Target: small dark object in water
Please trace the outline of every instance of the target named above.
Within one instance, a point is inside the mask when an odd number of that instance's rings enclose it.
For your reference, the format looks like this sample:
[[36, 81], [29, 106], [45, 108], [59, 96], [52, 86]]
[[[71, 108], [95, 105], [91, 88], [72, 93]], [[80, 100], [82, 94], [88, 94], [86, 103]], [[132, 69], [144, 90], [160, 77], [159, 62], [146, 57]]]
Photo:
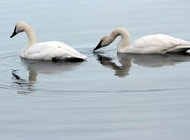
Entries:
[[21, 80], [20, 76], [18, 76], [15, 72], [18, 70], [12, 70], [12, 75], [16, 78], [14, 79]]

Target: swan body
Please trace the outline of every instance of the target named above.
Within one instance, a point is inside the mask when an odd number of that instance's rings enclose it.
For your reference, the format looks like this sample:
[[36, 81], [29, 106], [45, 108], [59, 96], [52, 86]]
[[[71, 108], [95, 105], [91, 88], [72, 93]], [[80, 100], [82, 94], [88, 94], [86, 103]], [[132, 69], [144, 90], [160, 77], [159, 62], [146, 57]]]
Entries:
[[59, 60], [78, 59], [82, 61], [82, 60], [86, 60], [87, 57], [78, 51], [71, 47], [61, 42], [57, 41], [52, 41], [42, 42], [36, 43], [36, 39], [34, 31], [33, 31], [31, 26], [23, 22], [20, 22], [16, 24], [13, 34], [12, 33], [11, 38], [15, 36], [18, 33], [26, 31], [28, 38], [28, 42], [26, 46], [22, 49], [21, 53], [21, 57], [23, 58], [37, 60], [55, 60], [53, 59]]
[[24, 51], [24, 48], [21, 53], [21, 57], [29, 59], [38, 60], [51, 60], [55, 58], [56, 59], [62, 60], [72, 58], [77, 58], [85, 60], [87, 56], [83, 55], [76, 50], [65, 44], [61, 42], [57, 41], [48, 41], [46, 42], [40, 42], [36, 44], [35, 44], [31, 47]]
[[121, 53], [127, 53], [146, 54], [157, 54], [176, 53], [181, 53], [185, 52], [190, 49], [190, 42], [180, 39], [176, 38], [166, 35], [162, 34], [148, 35], [140, 38], [136, 40], [132, 43], [130, 43], [130, 35], [128, 31], [126, 29], [122, 28], [116, 28], [109, 36], [103, 37], [97, 46], [94, 50], [94, 51], [102, 47], [104, 47], [108, 45], [114, 41], [117, 36], [121, 36], [121, 39], [117, 47], [117, 51]]

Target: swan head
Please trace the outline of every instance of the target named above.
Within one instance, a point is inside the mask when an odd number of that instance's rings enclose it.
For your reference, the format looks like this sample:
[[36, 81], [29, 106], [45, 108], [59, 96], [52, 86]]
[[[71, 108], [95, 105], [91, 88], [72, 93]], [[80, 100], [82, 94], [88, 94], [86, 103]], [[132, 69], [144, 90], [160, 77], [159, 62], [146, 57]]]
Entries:
[[110, 43], [110, 42], [107, 36], [106, 36], [102, 38], [101, 38], [100, 42], [98, 44], [94, 49], [93, 52], [96, 50], [100, 49], [100, 48], [108, 46]]
[[121, 36], [121, 39], [117, 47], [117, 50], [120, 52], [124, 50], [122, 49], [129, 45], [130, 41], [130, 36], [129, 32], [124, 28], [120, 27], [115, 29], [114, 29], [111, 34], [102, 38], [99, 43], [94, 49], [93, 52], [96, 50], [97, 50], [103, 47], [107, 46], [113, 42], [117, 37], [117, 36]]
[[26, 28], [27, 24], [23, 22], [18, 22], [15, 26], [14, 30], [11, 36], [9, 37], [11, 38], [18, 34], [19, 33], [25, 31], [25, 26]]

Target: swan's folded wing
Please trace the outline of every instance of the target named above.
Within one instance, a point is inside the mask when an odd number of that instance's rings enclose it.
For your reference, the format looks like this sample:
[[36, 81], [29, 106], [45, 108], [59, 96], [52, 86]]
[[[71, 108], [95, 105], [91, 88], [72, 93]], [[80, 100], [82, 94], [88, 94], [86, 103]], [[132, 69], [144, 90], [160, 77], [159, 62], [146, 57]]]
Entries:
[[61, 42], [53, 41], [49, 41], [47, 42], [38, 43], [29, 48], [25, 53], [25, 57], [29, 59], [44, 60], [52, 60], [54, 58], [64, 59], [71, 58], [79, 58], [85, 60], [86, 58], [87, 57], [76, 50], [65, 44]]
[[135, 42], [130, 46], [134, 49], [140, 53], [140, 52], [145, 53], [163, 53], [168, 51], [166, 50], [170, 50], [176, 47], [177, 46], [189, 46], [190, 44], [190, 43], [184, 40], [168, 36], [167, 35], [157, 34], [158, 35], [153, 35], [145, 36], [141, 38], [136, 40]]

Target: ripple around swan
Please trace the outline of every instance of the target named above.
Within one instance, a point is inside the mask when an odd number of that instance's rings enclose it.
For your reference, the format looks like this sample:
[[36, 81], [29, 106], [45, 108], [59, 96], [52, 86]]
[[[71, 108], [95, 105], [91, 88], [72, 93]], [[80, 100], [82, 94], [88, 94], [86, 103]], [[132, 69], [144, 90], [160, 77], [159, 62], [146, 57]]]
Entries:
[[0, 84], [0, 88], [2, 89], [6, 89], [10, 90], [12, 88], [11, 85], [11, 70], [15, 68], [18, 68], [18, 65], [19, 59], [16, 52], [10, 52], [12, 53], [8, 53], [0, 54], [0, 66], [1, 64], [0, 75], [1, 79]]
[[19, 53], [17, 52], [12, 52], [10, 53], [6, 53], [0, 54], [0, 60], [1, 68], [6, 68], [7, 69], [11, 68], [18, 67], [18, 65], [20, 60]]
[[[5, 90], [16, 91], [21, 94], [36, 93], [52, 93], [89, 94], [98, 95], [103, 94], [107, 94], [124, 93], [128, 94], [141, 93], [141, 94], [146, 93], [168, 92], [177, 91], [183, 91], [189, 89], [189, 86], [185, 85], [177, 87], [165, 86], [154, 87], [148, 88], [144, 87], [132, 88], [128, 85], [133, 85], [128, 78], [130, 78], [130, 70], [134, 62], [130, 61], [131, 57], [136, 58], [129, 55], [125, 55], [125, 57], [120, 57], [118, 61], [117, 57], [113, 54], [113, 50], [109, 50], [111, 53], [110, 57], [98, 55], [97, 58], [90, 54], [90, 49], [86, 49], [85, 54], [88, 54], [88, 61], [80, 63], [57, 63], [41, 61], [26, 60], [19, 57], [19, 53], [15, 52], [7, 53], [0, 55], [0, 65], [2, 66], [0, 72], [1, 79], [0, 84], [0, 88]], [[128, 77], [121, 79], [116, 78], [111, 75], [111, 69], [117, 70], [117, 74], [121, 74]], [[15, 73], [21, 77], [21, 80], [16, 80], [12, 75], [12, 70], [17, 70]], [[143, 63], [147, 61], [146, 57], [151, 57], [149, 56], [140, 56], [140, 59]], [[113, 63], [115, 61], [122, 62], [121, 64], [125, 64], [123, 67]], [[121, 82], [127, 85], [120, 89], [120, 84], [117, 82]], [[99, 81], [98, 83], [95, 83], [99, 85], [99, 88], [94, 87], [93, 83]], [[175, 60], [180, 58], [187, 59], [186, 57], [180, 57], [174, 56]], [[102, 76], [104, 76], [107, 80], [103, 83]], [[156, 58], [165, 58], [165, 56], [160, 56]], [[99, 63], [106, 66], [104, 69]], [[157, 59], [157, 61], [162, 62], [161, 60]], [[167, 58], [171, 58], [169, 55]], [[112, 66], [110, 70], [106, 68], [110, 68]], [[89, 86], [85, 86], [86, 83]], [[121, 76], [115, 75], [119, 77]], [[101, 73], [98, 72], [101, 71]]]

